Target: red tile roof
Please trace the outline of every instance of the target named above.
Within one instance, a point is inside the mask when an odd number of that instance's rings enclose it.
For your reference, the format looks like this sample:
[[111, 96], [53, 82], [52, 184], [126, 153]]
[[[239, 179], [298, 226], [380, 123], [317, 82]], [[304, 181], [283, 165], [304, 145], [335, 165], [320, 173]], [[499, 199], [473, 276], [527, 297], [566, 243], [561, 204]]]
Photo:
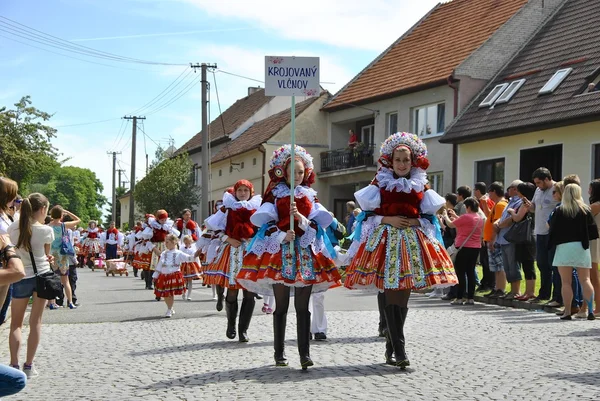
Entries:
[[444, 83], [456, 67], [489, 38], [493, 33], [513, 16], [529, 0], [454, 0], [446, 3], [440, 3], [336, 94], [324, 109], [330, 111], [351, 107], [352, 104], [363, 104], [373, 101], [415, 91], [425, 87]]
[[[282, 129], [291, 122], [291, 108], [288, 109], [271, 116], [258, 122], [253, 125], [234, 140], [228, 143], [216, 154], [211, 158], [211, 163], [217, 162], [251, 150], [255, 149], [278, 133]], [[296, 115], [297, 117], [316, 101], [323, 97], [312, 97], [300, 103], [296, 104]]]
[[[235, 103], [222, 113], [222, 120], [219, 116], [209, 124], [210, 141], [229, 135], [237, 129], [262, 107], [274, 98], [270, 96], [265, 96], [264, 89], [260, 89], [252, 94], [236, 101]], [[185, 151], [189, 152], [201, 148], [203, 132], [201, 131], [193, 137], [175, 152], [175, 155]]]

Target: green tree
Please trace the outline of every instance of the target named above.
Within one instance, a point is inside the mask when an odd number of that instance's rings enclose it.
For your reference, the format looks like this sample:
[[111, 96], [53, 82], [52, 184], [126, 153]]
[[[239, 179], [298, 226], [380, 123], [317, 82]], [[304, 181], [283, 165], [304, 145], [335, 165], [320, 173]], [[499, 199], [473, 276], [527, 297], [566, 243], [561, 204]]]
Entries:
[[[121, 216], [121, 203], [118, 199], [128, 191], [122, 187], [118, 187], [115, 189], [116, 195], [116, 218], [113, 218], [112, 213], [112, 202], [107, 200], [106, 204], [108, 215], [105, 226], [108, 228], [111, 221], [115, 221], [116, 227], [120, 227], [123, 216]], [[128, 216], [125, 216], [125, 219], [128, 219]]]
[[145, 213], [154, 213], [159, 209], [165, 209], [171, 216], [175, 216], [186, 208], [190, 208], [197, 204], [199, 197], [199, 190], [193, 183], [193, 166], [187, 154], [182, 154], [174, 158], [165, 159], [154, 167], [140, 182], [136, 184], [134, 192], [134, 199]]
[[59, 155], [57, 149], [52, 146], [50, 140], [56, 136], [56, 129], [44, 124], [53, 116], [48, 113], [39, 110], [32, 106], [30, 96], [25, 96], [16, 104], [14, 109], [0, 108], [0, 173], [16, 181], [22, 189], [34, 182], [48, 182], [53, 173], [60, 165], [57, 159]]

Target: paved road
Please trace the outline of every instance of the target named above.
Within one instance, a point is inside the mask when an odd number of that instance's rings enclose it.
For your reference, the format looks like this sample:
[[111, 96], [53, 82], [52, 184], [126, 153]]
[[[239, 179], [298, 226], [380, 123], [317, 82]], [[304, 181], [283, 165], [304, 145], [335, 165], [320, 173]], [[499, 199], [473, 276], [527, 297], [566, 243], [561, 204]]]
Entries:
[[[44, 317], [43, 337], [36, 361], [40, 373], [16, 399], [43, 400], [207, 400], [381, 400], [390, 398], [403, 400], [600, 400], [600, 368], [597, 348], [600, 340], [600, 322], [577, 321], [563, 322], [547, 313], [504, 309], [496, 306], [455, 307], [417, 295], [413, 297], [407, 323], [408, 352], [413, 366], [404, 372], [382, 364], [383, 340], [375, 336], [378, 315], [374, 296], [337, 288], [328, 294], [329, 341], [312, 343], [311, 354], [317, 366], [306, 372], [300, 371], [295, 339], [295, 319], [290, 315], [288, 326], [287, 354], [291, 366], [287, 368], [274, 368], [272, 360], [271, 317], [260, 314], [255, 315], [249, 331], [251, 343], [243, 344], [225, 339], [225, 316], [213, 310], [210, 289], [197, 290], [193, 302], [177, 301], [175, 319], [163, 319], [164, 304], [152, 300], [150, 291], [143, 290], [143, 282], [132, 277], [106, 277], [101, 272], [81, 271], [80, 291], [81, 309], [47, 311]], [[7, 345], [5, 340], [0, 346], [0, 355], [8, 361]]]

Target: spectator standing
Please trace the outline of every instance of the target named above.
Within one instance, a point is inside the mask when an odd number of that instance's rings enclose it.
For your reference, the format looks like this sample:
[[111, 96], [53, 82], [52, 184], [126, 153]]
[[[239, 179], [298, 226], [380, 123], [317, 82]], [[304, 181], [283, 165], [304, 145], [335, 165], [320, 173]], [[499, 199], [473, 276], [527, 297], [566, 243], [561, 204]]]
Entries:
[[[517, 243], [515, 248], [517, 260], [521, 266], [526, 280], [526, 287], [525, 294], [514, 298], [520, 301], [527, 301], [532, 300], [536, 297], [534, 293], [535, 289], [536, 277], [534, 265], [535, 255], [536, 251], [535, 246], [535, 240], [533, 237], [531, 242], [523, 243]], [[518, 185], [517, 189], [518, 195], [521, 199], [522, 203], [518, 210], [508, 209], [507, 211], [511, 216], [514, 223], [518, 223], [530, 215], [531, 204], [535, 191], [535, 185], [529, 182], [525, 182]], [[532, 222], [527, 224], [534, 224]]]
[[554, 198], [553, 192], [555, 183], [552, 178], [551, 172], [547, 168], [541, 167], [533, 172], [533, 181], [537, 188], [531, 203], [530, 211], [535, 213], [535, 224], [534, 233], [536, 237], [536, 259], [541, 281], [539, 292], [537, 297], [534, 301], [539, 302], [551, 299], [553, 278], [553, 269], [550, 258], [551, 254], [550, 247], [548, 246], [549, 234], [549, 228], [546, 223], [550, 215], [558, 203]]
[[346, 218], [346, 230], [347, 236], [350, 236], [353, 232], [353, 226], [355, 221], [354, 210], [356, 209], [356, 205], [354, 201], [348, 201], [346, 204], [347, 211]]
[[[479, 259], [482, 266], [483, 276], [477, 291], [487, 291], [494, 290], [495, 286], [495, 273], [491, 271], [490, 272], [488, 249], [484, 241], [482, 241], [481, 251], [480, 249]], [[488, 195], [487, 187], [484, 182], [477, 182], [474, 187], [474, 196], [478, 201], [481, 214], [486, 217], [486, 224], [487, 222], [487, 218], [494, 207], [495, 203]]]
[[54, 233], [51, 227], [44, 225], [49, 205], [47, 198], [39, 193], [33, 193], [23, 199], [20, 220], [10, 225], [8, 231], [11, 242], [16, 244], [16, 252], [23, 262], [26, 277], [15, 283], [13, 287], [13, 299], [11, 307], [11, 319], [9, 339], [10, 355], [10, 366], [18, 368], [19, 364], [19, 356], [22, 340], [22, 330], [24, 317], [30, 298], [33, 297], [29, 320], [29, 336], [27, 342], [27, 354], [23, 370], [28, 379], [38, 375], [33, 363], [34, 358], [40, 341], [43, 311], [46, 305], [46, 300], [37, 296], [36, 282], [31, 255], [32, 255], [39, 275], [51, 271], [50, 262], [52, 258], [50, 251], [51, 244], [54, 240]]
[[[7, 230], [14, 220], [14, 216], [16, 212], [16, 202], [18, 195], [18, 186], [16, 182], [5, 177], [0, 177], [0, 236], [8, 234]], [[0, 300], [4, 300], [3, 304], [0, 310], [0, 325], [4, 323], [12, 297], [12, 283], [10, 284], [0, 286]], [[2, 262], [0, 259], [0, 269], [2, 266]]]
[[[590, 242], [590, 246], [592, 262], [591, 281], [594, 288], [595, 306], [594, 313], [596, 315], [600, 307], [600, 273], [598, 269], [600, 262], [600, 240], [594, 240]], [[590, 183], [588, 192], [591, 211], [598, 229], [600, 230], [600, 179], [595, 179]]]
[[456, 193], [457, 197], [457, 203], [455, 207], [454, 208], [454, 212], [455, 210], [457, 216], [460, 216], [466, 213], [466, 208], [464, 204], [464, 200], [469, 197], [471, 197], [472, 193], [471, 188], [467, 186], [462, 186], [458, 188]]
[[496, 244], [497, 233], [494, 229], [494, 225], [501, 217], [508, 203], [504, 196], [504, 190], [503, 185], [499, 182], [495, 182], [490, 185], [488, 192], [489, 198], [496, 203], [489, 214], [484, 226], [484, 243], [488, 250], [488, 258], [490, 271], [495, 275], [495, 286], [490, 293], [484, 295], [487, 297], [504, 297], [506, 286], [506, 276], [502, 259], [501, 245]]
[[[592, 216], [591, 209], [582, 201], [580, 185], [570, 184], [565, 186], [561, 204], [554, 213], [550, 221], [550, 244], [556, 246], [556, 251], [553, 264], [557, 266], [562, 279], [562, 294], [565, 305], [569, 305], [573, 296], [571, 285], [572, 270], [576, 268], [582, 288], [584, 300], [588, 307], [588, 320], [594, 320], [593, 305], [593, 294], [594, 290], [590, 278], [591, 263], [590, 241], [598, 238], [598, 229]], [[571, 312], [566, 308], [560, 320], [571, 320]], [[593, 231], [588, 228], [593, 226]]]
[[502, 253], [502, 260], [507, 281], [511, 284], [510, 293], [504, 297], [506, 299], [511, 300], [520, 295], [521, 274], [519, 264], [517, 260], [516, 245], [507, 241], [504, 237], [513, 223], [512, 217], [508, 212], [509, 209], [517, 210], [522, 205], [522, 200], [518, 193], [517, 186], [523, 182], [520, 180], [514, 180], [507, 189], [509, 197], [508, 203], [499, 220], [494, 223], [494, 227], [497, 233], [496, 244], [500, 245]]

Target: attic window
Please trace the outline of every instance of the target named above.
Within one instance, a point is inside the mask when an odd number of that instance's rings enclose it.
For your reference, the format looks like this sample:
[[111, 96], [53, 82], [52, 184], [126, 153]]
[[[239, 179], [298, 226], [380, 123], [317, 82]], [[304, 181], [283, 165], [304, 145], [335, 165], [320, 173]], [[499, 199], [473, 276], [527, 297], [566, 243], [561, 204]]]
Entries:
[[496, 101], [495, 104], [499, 104], [508, 103], [515, 94], [519, 89], [525, 82], [527, 80], [523, 79], [522, 79], [511, 82], [508, 87], [501, 95]]
[[502, 84], [496, 85], [488, 95], [479, 105], [480, 108], [485, 107], [489, 107], [494, 104], [494, 103], [509, 85], [508, 83], [504, 83]]
[[566, 78], [573, 70], [572, 68], [559, 69], [542, 88], [539, 92], [540, 95], [544, 94], [548, 94], [554, 92], [557, 88]]

